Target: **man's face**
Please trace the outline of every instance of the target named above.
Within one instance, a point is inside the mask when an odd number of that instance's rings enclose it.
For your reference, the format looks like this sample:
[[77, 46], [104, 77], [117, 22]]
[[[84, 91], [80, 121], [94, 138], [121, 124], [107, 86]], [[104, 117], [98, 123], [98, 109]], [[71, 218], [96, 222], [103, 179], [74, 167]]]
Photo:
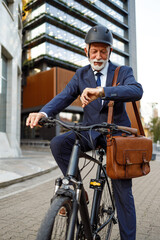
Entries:
[[[102, 69], [103, 69], [109, 58], [110, 53], [110, 49], [112, 50], [109, 45], [102, 43], [93, 43], [90, 45], [89, 56], [89, 60], [91, 65], [94, 70], [99, 71]], [[86, 46], [85, 51], [88, 58], [88, 49]]]

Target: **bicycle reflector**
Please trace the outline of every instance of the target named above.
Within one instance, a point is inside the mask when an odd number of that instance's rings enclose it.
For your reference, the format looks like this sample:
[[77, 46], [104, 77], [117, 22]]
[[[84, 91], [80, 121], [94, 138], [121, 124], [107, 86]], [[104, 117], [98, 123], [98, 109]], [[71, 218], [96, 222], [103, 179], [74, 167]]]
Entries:
[[95, 189], [102, 191], [103, 189], [104, 180], [102, 180], [98, 179], [100, 180], [92, 179], [90, 181], [90, 188]]

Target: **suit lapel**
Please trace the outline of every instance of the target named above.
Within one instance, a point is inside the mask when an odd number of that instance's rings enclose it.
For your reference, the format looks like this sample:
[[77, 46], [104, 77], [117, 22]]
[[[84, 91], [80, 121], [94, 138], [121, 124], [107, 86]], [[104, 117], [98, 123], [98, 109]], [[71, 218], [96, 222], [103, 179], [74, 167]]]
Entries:
[[88, 71], [88, 72], [87, 76], [86, 74], [87, 78], [86, 80], [88, 84], [87, 83], [88, 87], [95, 88], [96, 87], [96, 83], [94, 74], [92, 69], [90, 68]]
[[107, 77], [106, 86], [112, 86], [113, 76], [114, 78], [114, 72], [117, 66], [112, 64], [110, 61], [109, 65]]

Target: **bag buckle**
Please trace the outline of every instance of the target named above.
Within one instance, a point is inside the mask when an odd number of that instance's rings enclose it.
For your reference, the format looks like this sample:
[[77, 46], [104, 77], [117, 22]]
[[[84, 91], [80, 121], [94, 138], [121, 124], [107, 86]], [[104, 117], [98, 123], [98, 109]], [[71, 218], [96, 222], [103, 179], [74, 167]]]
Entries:
[[126, 158], [126, 165], [132, 165], [134, 163], [131, 163], [128, 156]]

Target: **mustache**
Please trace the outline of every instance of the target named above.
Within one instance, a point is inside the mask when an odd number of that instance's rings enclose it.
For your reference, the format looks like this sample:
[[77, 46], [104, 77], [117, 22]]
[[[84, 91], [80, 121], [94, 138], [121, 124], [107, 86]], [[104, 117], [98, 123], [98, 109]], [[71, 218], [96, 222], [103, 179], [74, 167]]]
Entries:
[[95, 62], [100, 63], [104, 63], [106, 61], [102, 59], [101, 60], [93, 59], [91, 60], [94, 64]]

